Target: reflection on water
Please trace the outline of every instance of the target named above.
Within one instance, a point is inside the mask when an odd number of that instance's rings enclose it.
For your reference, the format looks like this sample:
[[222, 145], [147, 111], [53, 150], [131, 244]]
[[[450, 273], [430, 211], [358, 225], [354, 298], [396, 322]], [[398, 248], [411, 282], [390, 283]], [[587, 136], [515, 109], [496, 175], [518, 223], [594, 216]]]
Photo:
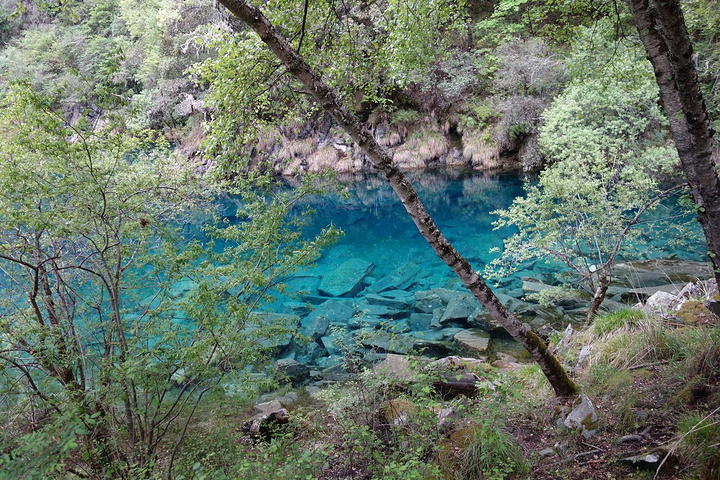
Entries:
[[[307, 230], [308, 234], [315, 233], [330, 223], [340, 227], [346, 235], [319, 260], [315, 268], [303, 273], [320, 277], [350, 258], [360, 258], [375, 264], [374, 278], [381, 278], [409, 261], [421, 265], [428, 279], [417, 287], [441, 287], [447, 283], [456, 284], [455, 275], [434, 253], [421, 236], [400, 202], [382, 176], [342, 176], [344, 197], [337, 194], [309, 199], [317, 212]], [[502, 247], [503, 239], [513, 232], [509, 228], [495, 230], [492, 224], [497, 218], [490, 212], [508, 207], [515, 197], [523, 195], [523, 183], [534, 181], [534, 177], [510, 173], [493, 174], [463, 171], [429, 171], [423, 172], [411, 172], [409, 176], [421, 199], [439, 227], [460, 253], [467, 258], [475, 269], [479, 271], [500, 254], [492, 250]], [[674, 241], [666, 234], [666, 226], [663, 221], [674, 221], [664, 207], [647, 217], [643, 238], [650, 244], [633, 246], [633, 260], [652, 258], [669, 258], [683, 260], [704, 261], [698, 226], [692, 225], [693, 233]], [[544, 281], [556, 281], [553, 269], [563, 269], [558, 263], [539, 267]], [[520, 276], [502, 281], [501, 294], [520, 286]], [[529, 271], [525, 270], [518, 275], [527, 275]]]

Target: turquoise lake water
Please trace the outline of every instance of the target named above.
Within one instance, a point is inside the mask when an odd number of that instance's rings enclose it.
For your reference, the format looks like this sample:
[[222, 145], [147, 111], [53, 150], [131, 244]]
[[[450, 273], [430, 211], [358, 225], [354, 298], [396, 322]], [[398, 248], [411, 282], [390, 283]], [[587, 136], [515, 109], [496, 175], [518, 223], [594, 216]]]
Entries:
[[[308, 347], [291, 346], [280, 353], [310, 365], [327, 366], [340, 359], [343, 345], [360, 345], [362, 351], [404, 353], [418, 345], [432, 349], [431, 357], [455, 353], [458, 332], [471, 330], [481, 335], [492, 334], [494, 345], [506, 344], [502, 348], [517, 351], [483, 314], [483, 310], [454, 274], [435, 254], [419, 233], [392, 190], [381, 177], [369, 175], [342, 179], [344, 195], [317, 196], [308, 200], [316, 211], [305, 231], [309, 236], [331, 223], [344, 231], [344, 236], [323, 254], [314, 266], [285, 279], [291, 290], [304, 292], [296, 298], [283, 298], [268, 307], [276, 312], [299, 315], [300, 332], [316, 340]], [[490, 212], [510, 206], [514, 198], [523, 195], [523, 184], [535, 179], [514, 173], [489, 174], [463, 171], [427, 171], [408, 174], [421, 199], [439, 227], [460, 253], [480, 272], [498, 255], [504, 238], [513, 233], [510, 229], [495, 230], [493, 223], [498, 218]], [[559, 263], [539, 261], [526, 265], [515, 275], [489, 282], [505, 303], [512, 303], [515, 314], [535, 328], [550, 324], [560, 329], [570, 321], [582, 321], [586, 310], [583, 305], [571, 302], [544, 309], [524, 298], [522, 276], [550, 284], [558, 284], [558, 274], [568, 271]], [[618, 261], [657, 259], [703, 261], [704, 250], [699, 225], [686, 215], [691, 230], [679, 239], [669, 235], [668, 223], [677, 224], [681, 219], [675, 218], [677, 199], [672, 199], [647, 218], [642, 226], [647, 245], [632, 245], [633, 258], [619, 258]], [[352, 273], [358, 284], [344, 293], [331, 294], [323, 282], [340, 272], [351, 269], [348, 264], [361, 266], [362, 273]], [[400, 344], [391, 345], [386, 333], [401, 335]]]
[[[381, 278], [410, 261], [422, 266], [426, 279], [413, 289], [451, 285], [459, 289], [455, 274], [438, 258], [420, 234], [394, 193], [381, 176], [363, 176], [347, 182], [344, 188], [347, 198], [336, 195], [314, 198], [311, 202], [317, 211], [307, 231], [312, 234], [331, 223], [344, 230], [344, 237], [319, 260], [316, 267], [304, 273], [308, 275], [320, 277], [350, 258], [360, 258], [376, 264], [371, 280]], [[502, 249], [503, 239], [514, 232], [507, 228], [496, 230], [492, 224], [498, 217], [490, 212], [510, 206], [514, 198], [523, 195], [523, 185], [526, 181], [533, 182], [535, 177], [511, 173], [488, 174], [469, 171], [431, 171], [419, 173], [411, 172], [409, 176], [421, 199], [443, 233], [461, 254], [467, 258], [476, 270], [482, 272], [486, 264], [500, 255], [494, 249]], [[642, 260], [652, 258], [698, 261], [705, 261], [700, 227], [690, 219], [690, 232], [681, 239], [668, 236], [667, 221], [678, 223], [679, 219], [668, 220], [674, 215], [676, 199], [672, 199], [646, 218], [647, 224], [642, 227], [647, 244], [633, 247], [633, 258], [620, 260]], [[561, 263], [553, 262], [537, 268], [538, 279], [555, 284], [557, 271], [566, 271]], [[520, 277], [529, 273], [525, 270], [516, 276], [500, 280], [499, 292], [513, 294], [521, 285]]]
[[[274, 303], [263, 307], [278, 313], [296, 315], [300, 332], [315, 341], [305, 345], [291, 340], [280, 346], [278, 355], [321, 367], [341, 361], [344, 345], [358, 345], [364, 355], [382, 352], [405, 353], [411, 349], [422, 348], [433, 357], [457, 353], [457, 336], [460, 331], [483, 330], [478, 335], [492, 335], [497, 346], [504, 342], [502, 330], [496, 328], [456, 276], [436, 255], [420, 234], [386, 181], [378, 176], [366, 175], [340, 179], [344, 195], [337, 194], [311, 197], [308, 201], [316, 211], [304, 233], [309, 237], [331, 223], [343, 230], [344, 236], [324, 253], [314, 266], [284, 279], [291, 291], [299, 292], [295, 297], [281, 297]], [[495, 230], [493, 224], [497, 217], [490, 212], [509, 206], [514, 198], [523, 194], [523, 185], [535, 178], [512, 173], [492, 174], [462, 171], [427, 171], [407, 174], [426, 207], [450, 242], [480, 273], [499, 253], [493, 251], [502, 247], [504, 238], [513, 233], [510, 229]], [[525, 298], [522, 277], [528, 277], [547, 284], [556, 284], [564, 268], [560, 263], [535, 262], [525, 266], [516, 275], [489, 282], [515, 314], [534, 328], [549, 324], [556, 328], [583, 317], [583, 305], [571, 302], [544, 309]], [[634, 258], [618, 260], [643, 260], [657, 258], [705, 262], [702, 237], [698, 223], [686, 215], [692, 231], [677, 239], [669, 234], [668, 223], [677, 224], [672, 200], [649, 216], [644, 235], [649, 245], [629, 248]], [[334, 293], [322, 282], [348, 268], [348, 264], [361, 265], [363, 271], [355, 275], [356, 285], [346, 292]], [[148, 290], [143, 298], [142, 307], [154, 304], [153, 293]], [[9, 279], [0, 274], [0, 289], [10, 291]], [[400, 335], [400, 343], [389, 340], [388, 335]], [[181, 314], [178, 322], [193, 322]], [[174, 288], [182, 293], [186, 281]], [[231, 212], [233, 202], [228, 202], [226, 211]], [[198, 225], [187, 226], [197, 233]]]

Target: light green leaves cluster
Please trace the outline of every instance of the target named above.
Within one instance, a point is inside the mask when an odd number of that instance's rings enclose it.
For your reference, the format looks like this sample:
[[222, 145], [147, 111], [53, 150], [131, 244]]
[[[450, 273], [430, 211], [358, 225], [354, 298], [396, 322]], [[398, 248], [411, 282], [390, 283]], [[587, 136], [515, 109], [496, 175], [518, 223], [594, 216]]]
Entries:
[[[456, 30], [463, 28], [462, 3], [433, 1], [388, 1], [337, 5], [309, 2], [306, 19], [303, 24], [304, 2], [296, 0], [271, 1], [263, 10], [270, 20], [300, 52], [313, 69], [321, 74], [324, 80], [344, 97], [350, 107], [360, 111], [367, 107], [391, 104], [391, 94], [404, 88], [410, 81], [421, 81], [435, 61], [442, 57]], [[217, 160], [224, 169], [242, 164], [249, 151], [248, 143], [257, 139], [265, 128], [280, 126], [291, 132], [318, 111], [311, 98], [288, 74], [257, 37], [246, 32], [215, 28], [201, 39], [201, 44], [216, 51], [217, 56], [194, 67], [193, 72], [199, 82], [211, 85], [205, 102], [215, 113], [207, 125], [206, 152]]]
[[660, 127], [666, 123], [660, 108], [657, 87], [653, 79], [651, 67], [637, 47], [631, 48], [620, 43], [613, 51], [606, 51], [606, 58], [596, 52], [591, 54], [587, 49], [596, 48], [597, 44], [588, 40], [593, 34], [585, 32], [569, 61], [576, 71], [570, 71], [575, 78], [544, 114], [544, 124], [540, 131], [540, 147], [550, 162], [561, 161], [573, 158], [601, 157], [622, 162], [625, 155], [642, 155], [644, 149], [664, 144]]
[[[577, 282], [594, 291], [598, 277], [609, 277], [616, 256], [624, 252], [633, 255], [621, 247], [636, 237], [635, 214], [645, 207], [654, 208], [660, 189], [659, 182], [663, 175], [670, 173], [678, 158], [664, 137], [662, 126], [666, 124], [658, 104], [658, 94], [649, 64], [643, 60], [639, 48], [618, 41], [612, 42], [603, 37], [610, 31], [585, 29], [574, 45], [569, 63], [575, 66], [574, 79], [543, 115], [544, 123], [540, 130], [539, 144], [550, 166], [542, 172], [537, 183], [526, 185], [526, 198], [517, 198], [508, 209], [496, 212], [500, 217], [496, 225], [516, 227], [519, 231], [507, 240], [502, 258], [494, 263], [497, 275], [504, 276], [529, 261], [552, 259], [564, 263], [573, 270]], [[599, 37], [604, 48], [597, 51]]]
[[[17, 399], [33, 398], [49, 411], [78, 413], [59, 418], [53, 434], [79, 423], [76, 441], [69, 448], [85, 456], [87, 470], [109, 464], [108, 477], [119, 478], [135, 467], [152, 470], [162, 437], [191, 415], [197, 403], [226, 376], [238, 376], [244, 367], [259, 368], [297, 329], [298, 318], [259, 313], [275, 292], [283, 292], [282, 279], [317, 258], [321, 249], [336, 238], [339, 232], [331, 228], [306, 241], [298, 233], [304, 217], [296, 207], [301, 197], [312, 191], [313, 183], [292, 192], [271, 191], [267, 178], [239, 187], [237, 222], [229, 226], [213, 216], [216, 189], [193, 174], [194, 166], [173, 157], [160, 139], [146, 132], [131, 132], [108, 116], [93, 124], [83, 121], [68, 123], [49, 99], [19, 84], [5, 100], [0, 117], [0, 279], [3, 290], [0, 308], [0, 391]], [[2, 451], [13, 452], [8, 461], [25, 456], [18, 442], [44, 439], [25, 439], [0, 431]], [[188, 224], [202, 221], [201, 208], [207, 212], [205, 232]], [[23, 400], [16, 405], [2, 404], [21, 414], [30, 404]], [[64, 468], [60, 457], [48, 468]], [[238, 391], [252, 385], [240, 383]], [[171, 441], [181, 443], [181, 433]]]

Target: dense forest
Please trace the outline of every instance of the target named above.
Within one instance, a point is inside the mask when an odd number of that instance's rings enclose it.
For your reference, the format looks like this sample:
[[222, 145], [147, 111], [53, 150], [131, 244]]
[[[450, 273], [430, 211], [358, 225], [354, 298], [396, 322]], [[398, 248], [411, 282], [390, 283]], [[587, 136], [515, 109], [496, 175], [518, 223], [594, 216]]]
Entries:
[[[713, 0], [559, 1], [555, 0], [359, 1], [60, 0], [56, 2], [0, 0], [0, 478], [17, 479], [291, 479], [720, 478], [720, 297], [720, 180], [716, 169], [720, 151], [713, 135], [720, 127], [720, 10]], [[434, 285], [421, 264], [407, 263], [383, 276], [370, 261], [350, 259], [322, 277], [309, 295], [291, 286], [343, 236], [334, 223], [309, 236], [305, 228], [318, 195], [352, 190], [351, 173], [386, 180], [429, 246], [456, 277]], [[522, 196], [494, 212], [496, 226], [512, 232], [492, 262], [473, 267], [441, 232], [412, 184], [430, 181], [432, 169], [478, 172], [516, 171], [529, 176]], [[704, 261], [631, 262], [634, 250], [662, 235], [681, 251], [699, 231], [708, 249]], [[516, 342], [510, 353], [490, 346], [496, 336]], [[266, 306], [287, 296], [290, 312], [277, 312]], [[562, 266], [563, 275], [543, 275], [544, 262]]]

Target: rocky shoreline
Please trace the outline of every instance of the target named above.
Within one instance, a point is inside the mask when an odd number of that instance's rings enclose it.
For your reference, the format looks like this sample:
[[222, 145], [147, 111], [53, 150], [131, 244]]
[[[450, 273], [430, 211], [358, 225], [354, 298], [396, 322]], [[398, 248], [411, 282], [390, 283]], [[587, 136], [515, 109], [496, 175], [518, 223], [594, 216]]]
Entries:
[[[404, 170], [421, 170], [427, 168], [467, 168], [480, 171], [515, 170], [523, 168], [518, 155], [521, 145], [507, 142], [498, 142], [484, 129], [462, 128], [448, 120], [441, 122], [432, 113], [423, 119], [410, 122], [391, 122], [386, 114], [371, 115], [368, 125], [376, 141], [388, 149], [397, 166]], [[253, 166], [266, 165], [276, 174], [287, 177], [330, 170], [340, 174], [353, 173], [367, 173], [375, 171], [359, 147], [340, 129], [327, 119], [319, 125], [309, 124], [295, 124], [270, 131], [260, 131], [250, 154]]]
[[[455, 355], [505, 368], [528, 360], [526, 354], [492, 318], [472, 295], [458, 286], [428, 288], [421, 266], [408, 262], [382, 278], [373, 278], [374, 264], [356, 258], [347, 260], [330, 275], [323, 277], [316, 288], [307, 290], [300, 301], [286, 302], [284, 306], [290, 313], [261, 315], [284, 315], [289, 322], [299, 326], [297, 337], [285, 337], [276, 343], [277, 373], [294, 386], [307, 385], [318, 388], [326, 383], [350, 378], [360, 365], [372, 366], [392, 355], [419, 354], [432, 360]], [[704, 296], [714, 288], [697, 279], [710, 277], [710, 265], [698, 262], [655, 260], [618, 264], [609, 297], [600, 308], [609, 311], [636, 306], [654, 310], [672, 305], [679, 309], [683, 299]], [[561, 299], [556, 305], [546, 306], [527, 300], [524, 296], [551, 286], [529, 276], [523, 280], [523, 288], [512, 296], [499, 292], [500, 300], [529, 327], [545, 338], [554, 333], [572, 330], [584, 322], [588, 301], [576, 298]], [[695, 321], [708, 307], [694, 304], [677, 312], [678, 322]]]

